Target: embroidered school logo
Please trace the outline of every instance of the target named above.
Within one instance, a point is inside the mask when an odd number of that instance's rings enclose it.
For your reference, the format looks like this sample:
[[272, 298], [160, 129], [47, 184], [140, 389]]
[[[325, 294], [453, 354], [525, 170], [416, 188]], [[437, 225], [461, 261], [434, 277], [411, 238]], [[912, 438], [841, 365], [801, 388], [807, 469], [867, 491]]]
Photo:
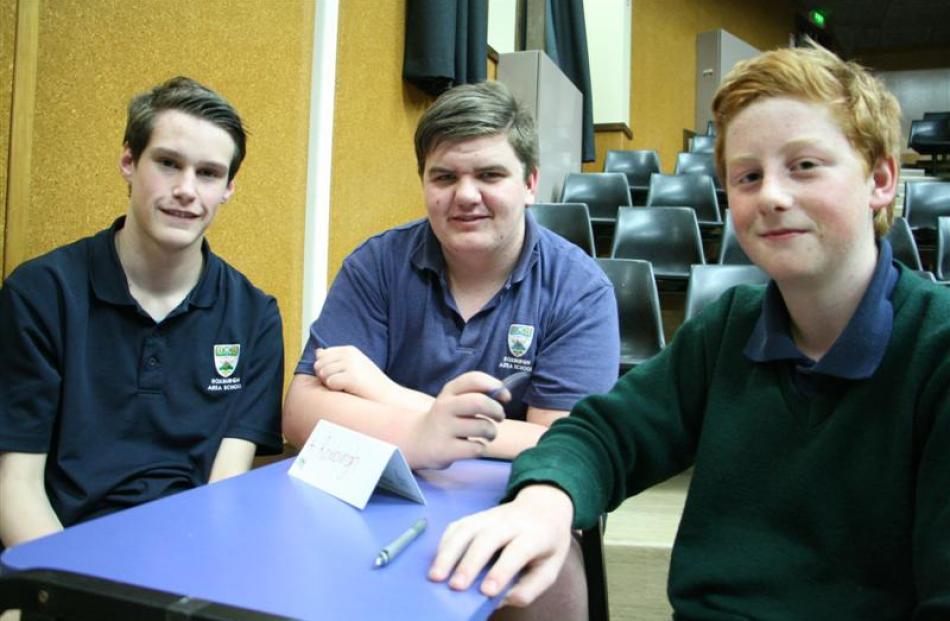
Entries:
[[508, 333], [508, 348], [512, 355], [518, 357], [522, 357], [530, 348], [533, 338], [535, 329], [534, 326], [522, 324], [511, 324]]
[[215, 344], [213, 347], [214, 365], [217, 372], [222, 378], [229, 378], [235, 371], [237, 367], [240, 355], [240, 344]]

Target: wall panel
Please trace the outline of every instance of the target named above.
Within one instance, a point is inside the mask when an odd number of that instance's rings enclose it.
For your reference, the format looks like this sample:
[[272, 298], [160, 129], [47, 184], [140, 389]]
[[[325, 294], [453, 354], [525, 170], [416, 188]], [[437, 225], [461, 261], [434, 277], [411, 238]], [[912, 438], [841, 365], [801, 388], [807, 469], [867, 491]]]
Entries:
[[10, 145], [10, 134], [12, 107], [12, 93], [17, 15], [17, 0], [0, 0], [0, 276], [4, 275], [4, 250], [5, 246], [8, 157]]
[[432, 99], [402, 80], [406, 0], [379, 2], [372, 0], [348, 0], [341, 2], [335, 111], [330, 226], [329, 275], [332, 279], [346, 255], [369, 236], [398, 224], [426, 215], [414, 154], [413, 135], [417, 121]]

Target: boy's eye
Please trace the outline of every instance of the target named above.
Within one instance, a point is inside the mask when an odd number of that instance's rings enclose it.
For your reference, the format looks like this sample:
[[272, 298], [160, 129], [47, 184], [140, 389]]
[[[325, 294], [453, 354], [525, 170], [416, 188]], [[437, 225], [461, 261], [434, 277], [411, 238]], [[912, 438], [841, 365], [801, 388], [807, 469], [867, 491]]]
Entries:
[[200, 176], [211, 178], [217, 178], [221, 176], [218, 170], [214, 169], [199, 169], [196, 173]]
[[489, 181], [495, 181], [499, 179], [503, 178], [503, 174], [498, 171], [485, 171], [479, 175], [482, 180]]
[[757, 171], [753, 171], [749, 172], [741, 173], [736, 177], [736, 184], [740, 185], [754, 183], [758, 181], [761, 177], [761, 173]]
[[173, 160], [169, 158], [159, 158], [158, 162], [162, 167], [171, 168], [177, 167], [177, 163]]

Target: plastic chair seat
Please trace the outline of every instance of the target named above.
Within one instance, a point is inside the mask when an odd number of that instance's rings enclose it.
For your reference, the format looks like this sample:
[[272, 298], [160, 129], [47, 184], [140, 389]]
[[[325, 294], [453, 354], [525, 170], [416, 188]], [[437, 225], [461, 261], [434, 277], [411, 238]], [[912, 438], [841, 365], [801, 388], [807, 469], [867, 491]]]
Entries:
[[742, 284], [765, 285], [769, 280], [768, 274], [755, 265], [716, 265], [696, 265], [692, 266], [687, 289], [684, 316], [684, 321], [688, 320], [697, 314], [709, 304], [717, 299], [730, 288]]
[[621, 373], [645, 361], [663, 349], [665, 343], [659, 299], [653, 271], [649, 262], [639, 260], [621, 259], [597, 259], [598, 263], [613, 284], [615, 296], [617, 300], [620, 331]]
[[695, 212], [687, 207], [643, 208], [620, 208], [611, 253], [611, 258], [644, 260], [650, 262], [656, 278], [688, 280], [691, 265], [705, 263], [701, 238]]
[[594, 236], [587, 206], [581, 203], [538, 203], [530, 206], [528, 210], [539, 224], [574, 243], [590, 256], [595, 256]]

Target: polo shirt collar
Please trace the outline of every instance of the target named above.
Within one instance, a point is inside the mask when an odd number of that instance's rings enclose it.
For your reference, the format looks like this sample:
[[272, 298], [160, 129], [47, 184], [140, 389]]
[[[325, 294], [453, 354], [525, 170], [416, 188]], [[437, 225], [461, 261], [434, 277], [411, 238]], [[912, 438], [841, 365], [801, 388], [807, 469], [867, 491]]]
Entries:
[[[113, 222], [110, 228], [95, 235], [92, 240], [91, 253], [90, 279], [93, 292], [98, 299], [114, 305], [139, 306], [129, 292], [128, 283], [117, 254], [115, 243], [115, 234], [125, 225], [125, 216], [121, 216]], [[203, 266], [202, 273], [197, 284], [188, 295], [183, 304], [204, 308], [212, 306], [217, 298], [217, 285], [222, 268], [219, 261], [210, 251], [210, 247], [206, 239], [202, 241]]]
[[884, 356], [892, 332], [894, 312], [891, 297], [898, 279], [898, 272], [892, 263], [892, 250], [888, 241], [884, 239], [879, 242], [878, 260], [871, 280], [855, 312], [841, 334], [826, 354], [816, 363], [803, 354], [794, 343], [791, 333], [789, 315], [783, 299], [774, 281], [770, 281], [765, 293], [759, 318], [744, 350], [744, 356], [755, 362], [787, 360], [795, 363], [797, 372], [806, 375], [817, 374], [852, 380], [866, 379], [875, 372]]
[[[426, 221], [421, 241], [412, 252], [410, 260], [416, 268], [431, 271], [438, 275], [444, 275], [445, 261], [440, 242], [433, 232], [430, 222]], [[526, 208], [525, 213], [525, 233], [523, 245], [520, 255], [506, 282], [506, 286], [522, 281], [528, 274], [531, 268], [537, 260], [538, 254], [537, 246], [538, 242], [538, 226], [533, 216]]]

